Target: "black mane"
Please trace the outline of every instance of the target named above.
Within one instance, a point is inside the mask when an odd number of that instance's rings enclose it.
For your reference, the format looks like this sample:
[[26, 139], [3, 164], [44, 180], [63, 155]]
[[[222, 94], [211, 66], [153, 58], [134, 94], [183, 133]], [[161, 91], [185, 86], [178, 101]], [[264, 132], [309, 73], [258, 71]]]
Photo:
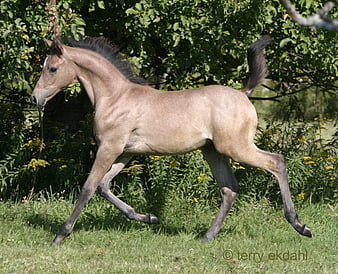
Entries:
[[113, 45], [105, 38], [86, 38], [82, 40], [78, 41], [69, 38], [68, 41], [72, 47], [76, 47], [91, 50], [99, 54], [105, 58], [111, 63], [130, 81], [134, 83], [140, 84], [144, 84], [147, 82], [140, 77], [136, 76], [134, 72], [126, 58], [121, 55], [117, 47]]

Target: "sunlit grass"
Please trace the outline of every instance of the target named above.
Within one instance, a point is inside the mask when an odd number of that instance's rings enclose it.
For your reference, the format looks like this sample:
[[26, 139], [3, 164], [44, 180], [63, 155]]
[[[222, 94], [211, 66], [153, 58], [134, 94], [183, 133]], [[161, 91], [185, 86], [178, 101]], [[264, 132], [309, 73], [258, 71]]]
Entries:
[[226, 221], [217, 239], [207, 244], [202, 244], [199, 239], [208, 227], [216, 212], [212, 209], [204, 208], [199, 202], [191, 203], [190, 212], [186, 205], [177, 205], [176, 210], [164, 209], [162, 219], [162, 224], [155, 226], [129, 221], [105, 201], [95, 198], [87, 207], [81, 215], [72, 235], [58, 247], [52, 247], [50, 243], [61, 225], [73, 208], [73, 203], [67, 200], [53, 199], [20, 203], [4, 202], [0, 203], [0, 273], [154, 273], [227, 273], [231, 272], [254, 273], [288, 273], [305, 272], [334, 273], [337, 269], [337, 235], [338, 219], [337, 207], [326, 205], [304, 205], [297, 209], [301, 220], [312, 229], [314, 238], [305, 238], [296, 233], [284, 218], [281, 210], [273, 207], [265, 201], [248, 203], [240, 201]]

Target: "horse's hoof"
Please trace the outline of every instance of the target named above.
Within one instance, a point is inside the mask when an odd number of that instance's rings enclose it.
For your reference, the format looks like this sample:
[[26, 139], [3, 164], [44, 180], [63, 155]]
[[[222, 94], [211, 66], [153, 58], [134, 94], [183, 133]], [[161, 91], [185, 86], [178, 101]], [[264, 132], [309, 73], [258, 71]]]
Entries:
[[148, 215], [149, 219], [149, 224], [159, 224], [160, 222], [158, 218], [155, 216], [150, 214]]
[[57, 246], [62, 242], [65, 237], [62, 235], [57, 235], [54, 239], [52, 243], [52, 246]]
[[201, 243], [207, 243], [215, 239], [213, 238], [215, 237], [209, 237], [211, 236], [204, 235], [201, 239]]
[[300, 233], [304, 236], [310, 237], [311, 239], [312, 235], [310, 228], [305, 225], [303, 225], [302, 230]]

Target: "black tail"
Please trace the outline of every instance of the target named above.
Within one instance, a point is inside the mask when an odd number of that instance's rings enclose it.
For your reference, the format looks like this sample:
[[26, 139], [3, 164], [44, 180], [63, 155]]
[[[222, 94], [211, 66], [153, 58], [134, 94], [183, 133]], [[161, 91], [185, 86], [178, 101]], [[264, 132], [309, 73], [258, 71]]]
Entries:
[[272, 43], [272, 39], [269, 35], [265, 35], [255, 42], [248, 48], [247, 55], [248, 62], [249, 68], [249, 77], [246, 84], [245, 88], [242, 90], [249, 95], [256, 86], [262, 83], [262, 82], [268, 73], [266, 65], [265, 57], [263, 51], [266, 46]]

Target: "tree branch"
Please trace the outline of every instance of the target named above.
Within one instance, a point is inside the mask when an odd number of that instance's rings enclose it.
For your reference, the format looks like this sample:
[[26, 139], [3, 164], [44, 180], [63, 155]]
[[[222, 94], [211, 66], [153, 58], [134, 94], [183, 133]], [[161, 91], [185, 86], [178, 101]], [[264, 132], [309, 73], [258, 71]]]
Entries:
[[297, 12], [295, 8], [289, 0], [280, 0], [280, 1], [284, 6], [286, 9], [288, 13], [294, 21], [303, 26], [310, 27], [321, 28], [326, 29], [330, 31], [338, 31], [338, 20], [333, 19], [326, 15], [335, 6], [333, 2], [327, 2], [321, 10], [320, 10], [316, 13], [308, 17], [307, 18], [302, 16]]
[[302, 92], [302, 91], [310, 88], [312, 86], [308, 85], [297, 90], [292, 91], [287, 93], [283, 93], [278, 91], [273, 88], [270, 87], [263, 84], [262, 86], [263, 86], [268, 89], [277, 93], [277, 95], [269, 97], [249, 97], [250, 100], [265, 100], [280, 102], [279, 98], [280, 98], [295, 94]]

